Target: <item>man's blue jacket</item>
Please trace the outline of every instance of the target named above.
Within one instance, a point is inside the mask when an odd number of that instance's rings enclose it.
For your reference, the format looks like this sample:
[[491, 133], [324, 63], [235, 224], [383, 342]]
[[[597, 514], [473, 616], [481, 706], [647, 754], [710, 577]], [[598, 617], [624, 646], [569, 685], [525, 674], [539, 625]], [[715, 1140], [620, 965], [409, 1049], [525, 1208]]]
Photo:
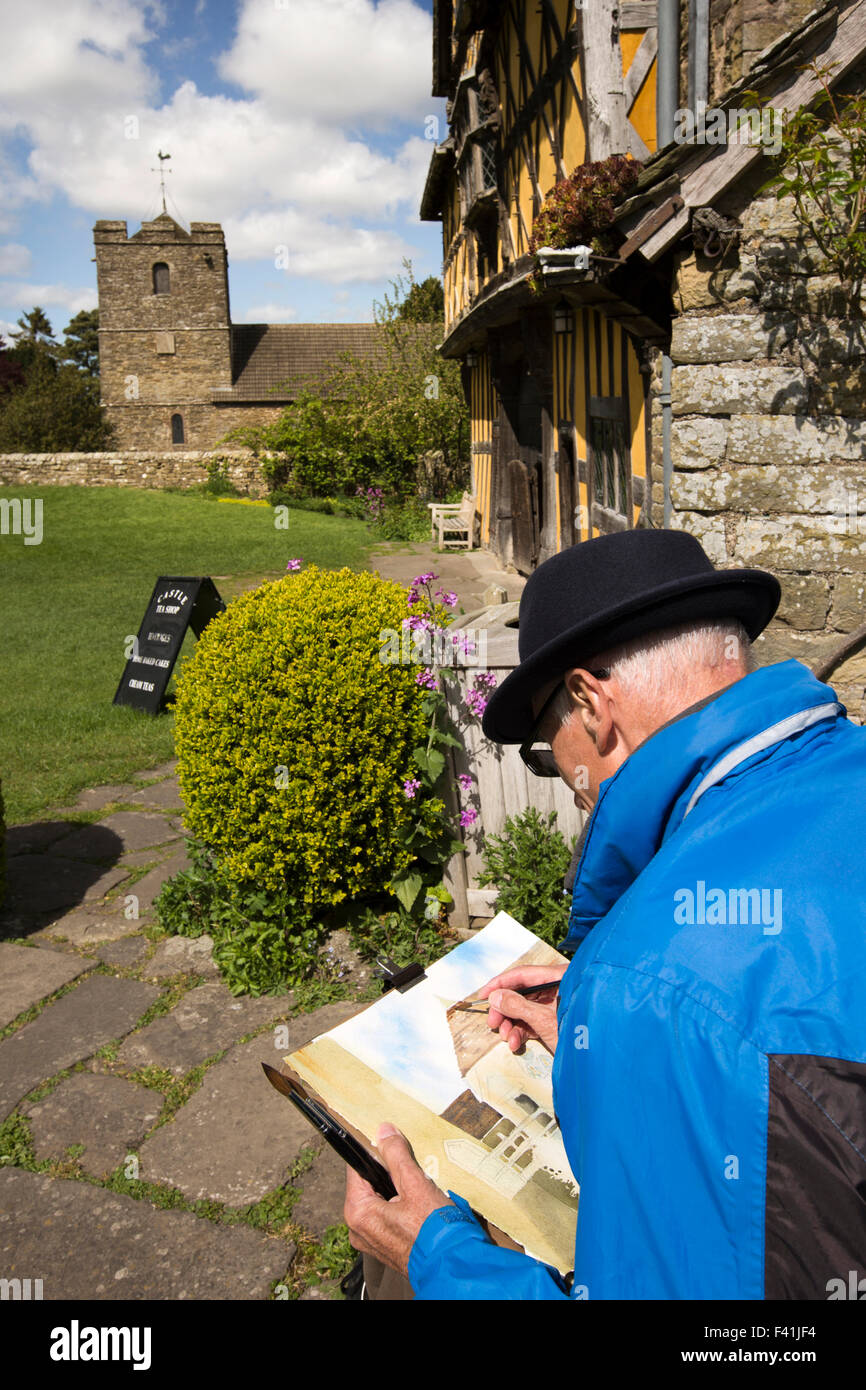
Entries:
[[578, 947], [560, 987], [558, 1043], [553, 1070], [555, 1108], [580, 1195], [572, 1288], [545, 1264], [491, 1244], [464, 1202], [428, 1216], [410, 1253], [409, 1276], [417, 1297], [431, 1299], [699, 1299], [826, 1298], [866, 1273], [866, 731], [850, 722], [832, 690], [794, 660], [752, 672], [700, 709], [665, 726], [638, 748], [603, 786], [588, 827], [575, 883], [568, 944]]

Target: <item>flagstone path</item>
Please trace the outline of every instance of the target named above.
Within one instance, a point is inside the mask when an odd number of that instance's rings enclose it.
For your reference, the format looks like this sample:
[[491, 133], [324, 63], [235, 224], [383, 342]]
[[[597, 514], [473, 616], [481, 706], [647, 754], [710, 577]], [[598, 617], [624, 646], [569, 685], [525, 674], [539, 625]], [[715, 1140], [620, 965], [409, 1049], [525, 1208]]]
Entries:
[[[353, 998], [298, 1014], [292, 996], [233, 997], [211, 958], [212, 939], [163, 936], [152, 907], [163, 883], [187, 864], [173, 762], [118, 785], [89, 789], [51, 820], [8, 830], [7, 896], [0, 925], [0, 1278], [42, 1279], [45, 1299], [317, 1298], [338, 1296], [335, 1280], [310, 1281], [318, 1241], [342, 1219], [344, 1168], [304, 1120], [267, 1084], [261, 1069], [358, 1010]], [[345, 946], [342, 965], [360, 989], [369, 984], [370, 970]]]
[[[292, 1107], [268, 1085], [260, 1069], [358, 1011], [357, 998], [344, 999], [302, 1014], [292, 995], [234, 998], [211, 958], [212, 939], [164, 936], [152, 907], [164, 883], [187, 865], [175, 764], [168, 763], [119, 784], [88, 789], [49, 820], [7, 829], [7, 891], [0, 917], [0, 1278], [42, 1280], [44, 1298], [80, 1300], [322, 1298], [340, 1296], [335, 1280], [312, 1273], [342, 1215], [345, 1167]], [[524, 580], [502, 572], [485, 552], [437, 554], [430, 545], [381, 547], [369, 567], [404, 584], [420, 572], [433, 571], [467, 613], [486, 604], [491, 583], [518, 599]], [[332, 938], [354, 994], [369, 990], [370, 972], [339, 933]]]

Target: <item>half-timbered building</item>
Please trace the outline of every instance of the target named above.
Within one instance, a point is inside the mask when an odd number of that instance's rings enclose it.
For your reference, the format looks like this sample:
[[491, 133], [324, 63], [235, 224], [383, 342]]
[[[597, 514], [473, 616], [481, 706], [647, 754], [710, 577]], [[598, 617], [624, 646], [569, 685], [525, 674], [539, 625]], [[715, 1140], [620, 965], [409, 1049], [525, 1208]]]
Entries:
[[[744, 170], [757, 151], [674, 145], [675, 114], [745, 87], [764, 50], [805, 18], [810, 0], [780, 0], [770, 9], [754, 0], [505, 0], [435, 0], [432, 91], [448, 98], [448, 134], [433, 152], [420, 212], [442, 224], [446, 321], [442, 353], [461, 360], [471, 413], [473, 485], [484, 544], [525, 574], [562, 547], [605, 531], [658, 522], [664, 508], [654, 506], [652, 460], [670, 446], [671, 337], [684, 236], [690, 253], [696, 206], [711, 207], [719, 187], [716, 155], [727, 156], [726, 171]], [[588, 162], [605, 160], [616, 153], [644, 162], [632, 215], [617, 225], [613, 260], [580, 248], [547, 252], [531, 242], [537, 217], [554, 185]], [[845, 1], [822, 9], [842, 13], [859, 8]]]
[[434, 5], [434, 94], [448, 97], [449, 135], [434, 151], [423, 198], [422, 218], [442, 220], [446, 319], [443, 354], [462, 359], [472, 423], [473, 488], [481, 518], [481, 541], [525, 573], [556, 550], [597, 532], [636, 525], [645, 506], [648, 459], [648, 343], [661, 343], [669, 331], [668, 300], [657, 279], [636, 265], [609, 275], [606, 266], [576, 267], [574, 256], [552, 255], [539, 268], [530, 248], [533, 224], [551, 187], [583, 163], [623, 152], [642, 160], [656, 149], [656, 4], [641, 0], [620, 6], [616, 43], [610, 41], [616, 8], [603, 1], [582, 8], [572, 0], [511, 0], [506, 4], [439, 2]]

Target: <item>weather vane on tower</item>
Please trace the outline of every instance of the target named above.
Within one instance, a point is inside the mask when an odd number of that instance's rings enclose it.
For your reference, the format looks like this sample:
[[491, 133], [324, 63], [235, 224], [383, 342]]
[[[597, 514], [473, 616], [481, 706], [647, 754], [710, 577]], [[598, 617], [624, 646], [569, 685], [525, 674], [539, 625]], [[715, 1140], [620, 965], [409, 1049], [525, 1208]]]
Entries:
[[[158, 151], [157, 156], [160, 162], [159, 167], [162, 205], [162, 211], [164, 215], [167, 211], [166, 205], [165, 184], [165, 174], [171, 170], [166, 171], [165, 166], [165, 162], [171, 158], [170, 154]], [[154, 168], [152, 172], [158, 172]]]

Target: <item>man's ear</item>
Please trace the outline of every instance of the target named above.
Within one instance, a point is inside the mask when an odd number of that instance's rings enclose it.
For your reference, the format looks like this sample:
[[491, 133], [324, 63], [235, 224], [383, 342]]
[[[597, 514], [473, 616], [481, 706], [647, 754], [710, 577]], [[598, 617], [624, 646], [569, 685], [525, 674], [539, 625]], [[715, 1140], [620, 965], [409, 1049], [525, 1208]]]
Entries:
[[570, 693], [575, 706], [576, 712], [588, 734], [593, 740], [602, 756], [606, 752], [613, 726], [608, 705], [607, 693], [597, 677], [585, 668], [573, 668], [565, 678], [566, 686]]

